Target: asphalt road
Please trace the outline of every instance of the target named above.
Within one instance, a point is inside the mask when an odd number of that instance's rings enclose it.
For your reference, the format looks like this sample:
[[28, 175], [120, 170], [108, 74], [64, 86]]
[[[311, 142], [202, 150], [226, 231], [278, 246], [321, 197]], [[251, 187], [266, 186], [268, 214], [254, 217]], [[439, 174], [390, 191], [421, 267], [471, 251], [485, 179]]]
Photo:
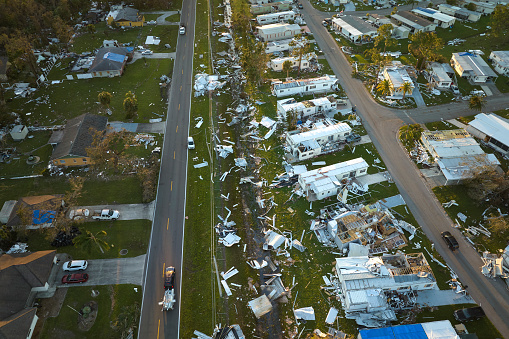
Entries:
[[[321, 24], [323, 13], [318, 12], [306, 1], [302, 1], [304, 7], [302, 14], [315, 39], [352, 103], [357, 106], [357, 110], [362, 118], [366, 129], [407, 204], [417, 221], [438, 251], [458, 276], [474, 300], [482, 306], [488, 317], [505, 338], [509, 338], [509, 293], [501, 280], [489, 280], [480, 273], [482, 262], [477, 252], [463, 237], [460, 232], [452, 227], [452, 223], [439, 203], [426, 185], [417, 168], [410, 160], [398, 141], [397, 133], [402, 124], [427, 122], [464, 116], [474, 114], [467, 107], [466, 102], [411, 110], [392, 110], [377, 104], [366, 90], [362, 82], [351, 77], [352, 68], [338, 47], [335, 41]], [[454, 234], [460, 243], [460, 249], [454, 253], [449, 250], [440, 238], [440, 233], [447, 230]], [[509, 97], [501, 95], [488, 98], [487, 110], [499, 109], [509, 107]]]
[[[162, 338], [179, 338], [180, 293], [182, 266], [182, 253], [185, 210], [185, 201], [187, 174], [187, 146], [192, 78], [195, 14], [196, 0], [184, 1], [181, 13], [181, 21], [186, 25], [186, 34], [178, 36], [177, 49], [170, 92], [165, 135], [162, 152], [162, 156], [155, 211], [143, 285], [143, 298], [138, 337], [143, 339]], [[176, 276], [175, 285], [177, 302], [172, 311], [162, 312], [162, 308], [158, 303], [162, 300], [164, 292], [163, 285], [163, 270], [169, 266], [174, 266], [176, 270]]]

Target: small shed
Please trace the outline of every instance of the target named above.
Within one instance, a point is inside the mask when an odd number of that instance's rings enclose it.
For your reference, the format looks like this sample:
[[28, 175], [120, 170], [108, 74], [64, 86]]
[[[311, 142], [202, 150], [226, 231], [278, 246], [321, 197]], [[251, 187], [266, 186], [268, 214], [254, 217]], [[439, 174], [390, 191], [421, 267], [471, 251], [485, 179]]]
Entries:
[[28, 128], [24, 125], [17, 125], [11, 130], [10, 134], [13, 140], [16, 141], [21, 141], [25, 139], [28, 133]]

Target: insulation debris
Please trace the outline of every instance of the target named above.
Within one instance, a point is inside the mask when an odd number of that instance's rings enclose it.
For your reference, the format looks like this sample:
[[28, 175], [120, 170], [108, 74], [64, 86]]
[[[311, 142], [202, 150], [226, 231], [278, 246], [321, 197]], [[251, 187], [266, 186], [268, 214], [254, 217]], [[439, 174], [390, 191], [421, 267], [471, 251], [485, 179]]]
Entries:
[[332, 325], [335, 321], [338, 314], [338, 310], [336, 308], [332, 307], [331, 307], [327, 315], [325, 322], [328, 324]]
[[194, 89], [195, 91], [194, 95], [199, 96], [204, 95], [206, 91], [212, 91], [216, 89], [221, 88], [226, 82], [219, 82], [220, 76], [216, 75], [211, 75], [200, 73], [195, 75], [195, 82]]
[[315, 315], [313, 307], [303, 307], [305, 308], [295, 309], [294, 312], [295, 318], [298, 320], [314, 321], [315, 319]]
[[216, 151], [220, 157], [224, 158], [228, 157], [229, 154], [233, 154], [233, 148], [232, 146], [218, 145], [215, 148]]
[[272, 305], [269, 299], [266, 295], [261, 295], [261, 296], [255, 299], [251, 300], [248, 304], [248, 305], [252, 310], [256, 317], [259, 318], [268, 313], [272, 310]]

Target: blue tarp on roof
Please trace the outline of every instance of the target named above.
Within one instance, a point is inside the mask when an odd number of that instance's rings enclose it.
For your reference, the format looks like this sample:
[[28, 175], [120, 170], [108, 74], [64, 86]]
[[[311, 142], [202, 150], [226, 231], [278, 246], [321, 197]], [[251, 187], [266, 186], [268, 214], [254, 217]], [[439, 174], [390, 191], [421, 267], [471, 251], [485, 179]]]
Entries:
[[365, 339], [426, 339], [428, 338], [421, 324], [412, 324], [410, 325], [403, 325], [391, 327], [374, 329], [364, 330], [359, 330], [360, 338]]
[[52, 222], [56, 215], [56, 211], [55, 211], [34, 210], [33, 213], [32, 224], [37, 225], [39, 224], [50, 223]]
[[134, 47], [126, 47], [126, 51], [129, 53], [132, 53], [134, 51]]
[[417, 7], [416, 9], [429, 14], [432, 15], [436, 13], [436, 12], [427, 8]]
[[107, 59], [113, 61], [121, 63], [123, 63], [125, 56], [119, 54], [108, 52], [104, 54], [103, 59]]

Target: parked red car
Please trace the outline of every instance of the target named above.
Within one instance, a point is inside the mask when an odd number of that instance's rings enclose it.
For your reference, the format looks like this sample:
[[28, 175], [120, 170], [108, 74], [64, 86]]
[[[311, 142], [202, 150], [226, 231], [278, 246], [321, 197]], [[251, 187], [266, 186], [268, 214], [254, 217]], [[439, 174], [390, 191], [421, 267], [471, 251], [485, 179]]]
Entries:
[[62, 282], [63, 284], [78, 283], [82, 283], [87, 281], [89, 277], [87, 273], [76, 273], [72, 274], [69, 274], [62, 277]]

